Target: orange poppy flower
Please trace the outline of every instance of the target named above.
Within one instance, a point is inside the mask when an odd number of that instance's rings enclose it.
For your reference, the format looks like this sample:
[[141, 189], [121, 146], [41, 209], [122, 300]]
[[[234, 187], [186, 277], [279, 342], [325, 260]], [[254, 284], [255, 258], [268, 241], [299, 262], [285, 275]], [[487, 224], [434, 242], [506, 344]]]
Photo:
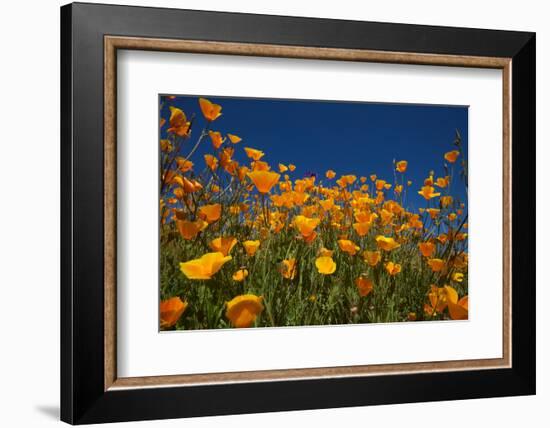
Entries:
[[278, 165], [279, 171], [280, 173], [284, 173], [284, 172], [288, 171], [288, 167], [286, 165], [279, 163]]
[[355, 283], [358, 289], [360, 296], [365, 297], [367, 296], [372, 292], [373, 288], [373, 282], [369, 279], [362, 276], [355, 280]]
[[368, 234], [369, 231], [372, 224], [371, 222], [356, 222], [358, 223], [353, 223], [353, 227], [357, 234], [362, 237]]
[[243, 246], [248, 256], [254, 256], [260, 245], [260, 241], [258, 240], [248, 240], [243, 242]]
[[440, 199], [440, 204], [442, 208], [446, 208], [451, 205], [452, 205], [453, 201], [453, 197], [451, 196], [442, 196]]
[[441, 195], [441, 193], [436, 193], [434, 188], [435, 187], [426, 185], [422, 187], [420, 191], [417, 192], [427, 200], [429, 200], [436, 197]]
[[199, 216], [205, 220], [210, 224], [218, 220], [221, 216], [222, 207], [221, 204], [208, 204], [210, 205], [205, 205], [199, 208]]
[[295, 278], [297, 271], [296, 261], [293, 257], [292, 259], [286, 259], [282, 261], [281, 273], [283, 277], [287, 279], [291, 279], [291, 280]]
[[205, 154], [204, 157], [206, 163], [210, 170], [214, 171], [217, 169], [218, 165], [218, 159], [214, 156], [210, 154]]
[[458, 150], [455, 150], [445, 153], [444, 158], [450, 163], [455, 163], [460, 153]]
[[228, 132], [227, 136], [231, 142], [231, 143], [236, 144], [242, 141], [242, 140], [243, 139], [238, 136], [233, 134], [229, 134]]
[[254, 184], [259, 192], [263, 194], [269, 193], [271, 189], [278, 181], [280, 177], [280, 174], [274, 172], [266, 171], [252, 171], [247, 174]]
[[324, 275], [330, 275], [334, 273], [336, 269], [336, 264], [332, 258], [331, 257], [321, 256], [323, 257], [318, 257], [315, 262], [318, 272]]
[[386, 185], [386, 181], [385, 180], [377, 179], [375, 183], [376, 188], [378, 191], [382, 191], [383, 190], [385, 185]]
[[293, 172], [296, 168], [296, 166], [292, 164], [289, 164], [288, 167], [291, 172]]
[[430, 216], [433, 219], [435, 219], [440, 212], [440, 210], [438, 209], [433, 208], [430, 208], [426, 209], [426, 211]]
[[210, 242], [209, 246], [212, 250], [216, 252], [221, 252], [225, 256], [229, 255], [231, 251], [238, 241], [233, 237], [221, 237], [214, 239]]
[[372, 174], [371, 176], [370, 174], [370, 178], [373, 183], [377, 178], [377, 175], [376, 174]]
[[325, 174], [327, 179], [333, 179], [336, 175], [336, 174], [333, 170], [329, 170], [325, 172], [327, 173]]
[[408, 162], [405, 160], [403, 160], [396, 163], [396, 171], [403, 173], [407, 170]]
[[332, 257], [334, 252], [334, 251], [328, 249], [324, 247], [319, 250], [319, 256], [322, 257]]
[[198, 233], [204, 230], [208, 225], [208, 223], [201, 219], [197, 219], [196, 221], [181, 220], [177, 220], [176, 223], [179, 232], [184, 239], [189, 240], [194, 239]]
[[246, 295], [241, 295], [234, 298], [230, 301], [226, 303], [226, 316], [234, 327], [239, 328], [248, 328], [254, 323], [263, 310], [264, 308], [262, 304], [263, 297], [250, 294], [244, 294]]
[[418, 244], [420, 251], [424, 257], [431, 257], [433, 254], [435, 250], [435, 246], [436, 245], [431, 242], [423, 242]]
[[203, 98], [199, 98], [199, 104], [202, 112], [205, 119], [211, 122], [217, 119], [221, 114], [222, 107], [219, 105], [213, 103], [208, 100]]
[[214, 148], [217, 149], [222, 145], [225, 140], [222, 136], [220, 132], [216, 131], [209, 131], [208, 133], [211, 140]]
[[259, 161], [265, 154], [265, 153], [259, 150], [247, 147], [244, 148], [247, 156], [255, 161]]
[[379, 235], [375, 237], [378, 247], [385, 251], [391, 251], [401, 246], [400, 245], [400, 244], [395, 241], [394, 238], [390, 237], [386, 237], [382, 235]]
[[176, 162], [180, 171], [184, 173], [190, 171], [193, 167], [194, 165], [192, 161], [184, 159], [185, 158], [179, 157], [177, 159], [176, 157]]
[[373, 267], [377, 265], [380, 261], [381, 259], [381, 255], [380, 251], [364, 251], [363, 253], [363, 257], [366, 262], [371, 266]]
[[160, 324], [162, 329], [170, 328], [175, 325], [185, 311], [188, 306], [187, 301], [183, 301], [178, 297], [173, 297], [169, 299], [163, 300], [160, 304]]
[[329, 211], [335, 206], [334, 201], [332, 198], [328, 198], [330, 199], [320, 200], [319, 199], [319, 204], [324, 211]]
[[197, 280], [208, 280], [221, 269], [224, 264], [233, 258], [230, 256], [224, 256], [224, 254], [220, 252], [214, 252], [210, 253], [207, 253], [197, 259], [191, 260], [180, 264], [180, 270], [188, 279]]
[[435, 185], [441, 188], [444, 188], [448, 186], [449, 184], [450, 177], [448, 176], [444, 177], [440, 177], [436, 179]]
[[320, 224], [320, 219], [316, 218], [309, 218], [302, 215], [299, 215], [294, 218], [294, 224], [295, 226], [303, 237], [307, 237], [313, 234], [315, 228]]
[[248, 275], [249, 273], [247, 269], [239, 269], [239, 270], [235, 272], [232, 276], [232, 279], [238, 282], [242, 282]]
[[429, 259], [427, 260], [427, 264], [429, 265], [433, 272], [438, 272], [442, 271], [445, 267], [446, 264], [444, 260], [436, 258], [432, 258], [434, 259]]
[[451, 319], [456, 320], [463, 320], [468, 319], [468, 296], [464, 296], [459, 301], [458, 294], [454, 288], [450, 286], [445, 286], [445, 288], [447, 299], [447, 305]]
[[339, 246], [342, 251], [347, 253], [352, 256], [356, 254], [359, 251], [360, 247], [350, 240], [345, 239], [341, 239], [337, 241]]
[[388, 273], [390, 276], [394, 276], [401, 272], [401, 268], [402, 268], [400, 264], [395, 263], [391, 261], [390, 261], [386, 263], [385, 268]]
[[187, 119], [185, 113], [181, 109], [171, 106], [170, 107], [171, 115], [169, 120], [170, 126], [167, 131], [171, 132], [183, 137], [187, 136], [190, 127], [190, 123]]

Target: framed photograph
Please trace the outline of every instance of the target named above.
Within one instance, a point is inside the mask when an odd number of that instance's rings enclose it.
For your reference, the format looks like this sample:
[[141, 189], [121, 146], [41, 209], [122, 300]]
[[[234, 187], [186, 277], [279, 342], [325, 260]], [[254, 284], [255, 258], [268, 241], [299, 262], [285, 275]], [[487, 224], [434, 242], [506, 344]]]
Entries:
[[61, 8], [62, 150], [61, 419], [75, 424], [535, 394], [535, 35], [531, 33], [75, 3]]

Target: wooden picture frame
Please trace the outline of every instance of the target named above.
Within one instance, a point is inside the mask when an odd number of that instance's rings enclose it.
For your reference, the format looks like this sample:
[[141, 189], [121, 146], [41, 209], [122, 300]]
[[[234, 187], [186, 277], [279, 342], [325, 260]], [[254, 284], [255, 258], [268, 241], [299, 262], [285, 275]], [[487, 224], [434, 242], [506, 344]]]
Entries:
[[[61, 387], [61, 419], [73, 424], [334, 407], [531, 394], [535, 393], [535, 161], [535, 35], [530, 33], [361, 22], [87, 4], [76, 3], [61, 8], [62, 192], [62, 216]], [[117, 49], [356, 61], [502, 69], [503, 81], [503, 325], [503, 358], [493, 359], [279, 370], [230, 373], [119, 378], [116, 370], [116, 56]]]

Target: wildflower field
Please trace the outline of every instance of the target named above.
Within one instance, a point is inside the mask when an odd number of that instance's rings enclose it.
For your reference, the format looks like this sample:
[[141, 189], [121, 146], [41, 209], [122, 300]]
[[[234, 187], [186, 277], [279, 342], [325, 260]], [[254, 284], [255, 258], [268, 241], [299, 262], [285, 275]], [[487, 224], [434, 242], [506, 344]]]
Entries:
[[[160, 222], [160, 329], [167, 330], [297, 326], [468, 319], [468, 276], [467, 201], [450, 191], [459, 184], [467, 189], [467, 161], [460, 134], [440, 144], [438, 159], [420, 182], [409, 180], [409, 172], [416, 166], [398, 153], [390, 165], [380, 165], [386, 174], [377, 175], [377, 171], [328, 169], [314, 173], [299, 172], [300, 165], [293, 165], [292, 152], [284, 159], [270, 158], [270, 147], [228, 126], [235, 112], [206, 98], [188, 98], [185, 110], [175, 105], [176, 96], [160, 96]], [[423, 203], [407, 206], [410, 195]], [[225, 126], [218, 126], [222, 114]]]

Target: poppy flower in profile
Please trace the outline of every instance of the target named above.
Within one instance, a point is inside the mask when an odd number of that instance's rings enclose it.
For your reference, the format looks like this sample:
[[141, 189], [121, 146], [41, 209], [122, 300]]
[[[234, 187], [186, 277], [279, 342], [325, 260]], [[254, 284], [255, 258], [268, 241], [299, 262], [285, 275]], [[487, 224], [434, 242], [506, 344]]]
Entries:
[[203, 98], [199, 98], [199, 104], [202, 112], [205, 119], [211, 122], [217, 119], [221, 114], [222, 106], [213, 103], [208, 100]]
[[199, 208], [199, 216], [210, 224], [218, 220], [221, 216], [222, 207], [221, 204], [208, 204], [210, 205], [205, 205]]
[[400, 244], [396, 242], [394, 238], [390, 237], [386, 237], [382, 235], [379, 235], [375, 237], [375, 241], [376, 241], [379, 248], [385, 251], [391, 251], [401, 246], [400, 245]]
[[440, 212], [440, 210], [438, 209], [433, 208], [430, 208], [426, 209], [426, 211], [430, 216], [433, 219], [435, 219]]
[[336, 175], [335, 171], [331, 170], [327, 170], [325, 174], [327, 179], [333, 179]]
[[403, 173], [407, 170], [408, 162], [405, 160], [403, 160], [396, 163], [396, 171]]
[[211, 140], [214, 148], [217, 149], [222, 145], [225, 140], [222, 136], [220, 132], [214, 131], [209, 131], [208, 133]]
[[432, 186], [427, 185], [422, 187], [420, 191], [417, 192], [427, 200], [437, 197], [441, 195], [441, 193], [437, 193], [435, 192], [435, 188]]
[[299, 215], [294, 218], [294, 224], [295, 226], [303, 237], [307, 237], [313, 234], [315, 228], [319, 225], [320, 221], [318, 218], [312, 218], [306, 217], [302, 215]]
[[383, 190], [385, 185], [386, 185], [386, 181], [381, 179], [377, 179], [375, 182], [376, 190], [381, 191]]
[[319, 256], [322, 257], [332, 257], [334, 252], [334, 251], [328, 249], [324, 247], [319, 250]]
[[401, 272], [401, 268], [402, 268], [400, 264], [395, 263], [391, 261], [390, 261], [386, 263], [385, 268], [387, 272], [390, 276], [394, 276]]
[[218, 165], [218, 159], [214, 156], [210, 154], [205, 154], [204, 156], [205, 162], [209, 168], [210, 170], [214, 171], [217, 169]]
[[320, 200], [319, 199], [319, 204], [324, 211], [329, 211], [335, 206], [334, 201], [332, 198], [328, 198], [330, 199]]
[[259, 150], [247, 147], [244, 148], [247, 156], [255, 161], [259, 161], [265, 154], [265, 153]]
[[289, 259], [286, 259], [282, 261], [281, 272], [282, 276], [287, 279], [291, 279], [291, 280], [295, 278], [297, 271], [296, 260], [293, 258]]
[[454, 150], [444, 154], [444, 158], [450, 163], [455, 163], [460, 153], [458, 150]]
[[348, 254], [353, 256], [354, 255], [359, 251], [360, 247], [356, 245], [353, 241], [345, 239], [341, 239], [337, 241], [339, 246], [342, 251], [348, 253]]
[[373, 289], [373, 284], [372, 280], [369, 279], [362, 276], [355, 280], [355, 283], [358, 289], [359, 295], [363, 297], [365, 297], [369, 295]]
[[453, 197], [451, 196], [442, 196], [440, 199], [440, 204], [442, 208], [446, 208], [451, 205], [452, 205], [453, 201]]
[[208, 225], [208, 223], [201, 219], [197, 219], [196, 221], [181, 220], [177, 220], [176, 223], [179, 232], [182, 237], [187, 240], [190, 240], [195, 238], [199, 232], [203, 231]]
[[372, 224], [371, 222], [356, 222], [358, 223], [353, 223], [353, 227], [357, 234], [362, 237], [368, 234], [369, 231]]
[[234, 281], [241, 282], [247, 277], [249, 273], [247, 269], [239, 269], [239, 270], [235, 272], [232, 276], [232, 278]]
[[381, 259], [381, 255], [380, 251], [364, 251], [363, 253], [363, 257], [365, 261], [366, 262], [371, 266], [373, 267], [377, 265], [380, 261]]
[[160, 325], [162, 329], [170, 328], [175, 325], [185, 311], [188, 306], [187, 301], [183, 301], [178, 297], [173, 297], [166, 300], [161, 301], [160, 306]]
[[197, 280], [206, 280], [211, 279], [211, 277], [219, 271], [224, 264], [233, 258], [230, 256], [224, 256], [224, 254], [220, 252], [213, 252], [211, 253], [207, 253], [197, 259], [191, 260], [186, 262], [180, 263], [180, 270], [188, 279]]
[[371, 181], [373, 182], [377, 179], [377, 175], [375, 174], [371, 174], [370, 177]]
[[438, 177], [435, 182], [435, 185], [441, 188], [446, 188], [449, 184], [450, 177], [448, 176], [444, 177]]
[[243, 242], [243, 246], [248, 256], [254, 256], [256, 252], [260, 246], [260, 241], [258, 240], [248, 240]]
[[278, 181], [280, 177], [280, 174], [274, 172], [266, 171], [253, 171], [246, 174], [251, 180], [254, 184], [258, 191], [263, 194], [269, 193], [271, 189]]
[[279, 163], [278, 168], [280, 173], [284, 173], [284, 172], [288, 171], [288, 167], [286, 165]]
[[442, 313], [447, 306], [447, 294], [444, 287], [438, 287], [432, 284], [431, 286], [431, 290], [428, 295], [430, 303], [429, 305], [427, 304], [424, 305], [424, 312], [429, 316], [434, 316], [438, 313]]
[[330, 275], [334, 273], [336, 269], [336, 264], [332, 258], [325, 256], [321, 256], [323, 257], [318, 257], [315, 262], [318, 272], [324, 275]]
[[176, 162], [180, 171], [182, 172], [186, 172], [190, 171], [193, 168], [194, 164], [192, 161], [185, 159], [181, 157], [177, 157], [179, 158], [176, 158]]
[[427, 260], [427, 264], [429, 265], [433, 272], [438, 272], [442, 271], [445, 267], [446, 264], [444, 260], [436, 258], [432, 258], [434, 259], [429, 259]]
[[170, 120], [169, 118], [170, 127], [167, 131], [178, 135], [183, 137], [187, 136], [190, 128], [190, 123], [187, 119], [185, 113], [181, 109], [171, 106], [169, 108], [171, 113]]
[[468, 319], [468, 296], [464, 296], [459, 301], [458, 294], [454, 288], [450, 286], [446, 285], [445, 288], [447, 305], [451, 319], [456, 320], [463, 320]]
[[210, 242], [209, 246], [212, 250], [216, 252], [221, 252], [225, 256], [229, 255], [231, 251], [238, 241], [233, 237], [221, 237], [214, 239]]
[[418, 244], [420, 251], [424, 257], [431, 257], [433, 254], [435, 250], [435, 246], [436, 245], [431, 242], [422, 242]]
[[248, 328], [254, 323], [263, 310], [264, 308], [262, 303], [263, 297], [250, 294], [244, 294], [236, 297], [226, 303], [226, 316], [234, 327], [239, 328]]
[[452, 280], [456, 282], [462, 282], [464, 278], [464, 274], [459, 272], [455, 272], [452, 276]]
[[243, 140], [243, 139], [236, 135], [228, 133], [227, 136], [231, 142], [231, 143], [236, 144]]
[[296, 166], [292, 164], [289, 164], [288, 167], [291, 172], [293, 172], [296, 168]]

